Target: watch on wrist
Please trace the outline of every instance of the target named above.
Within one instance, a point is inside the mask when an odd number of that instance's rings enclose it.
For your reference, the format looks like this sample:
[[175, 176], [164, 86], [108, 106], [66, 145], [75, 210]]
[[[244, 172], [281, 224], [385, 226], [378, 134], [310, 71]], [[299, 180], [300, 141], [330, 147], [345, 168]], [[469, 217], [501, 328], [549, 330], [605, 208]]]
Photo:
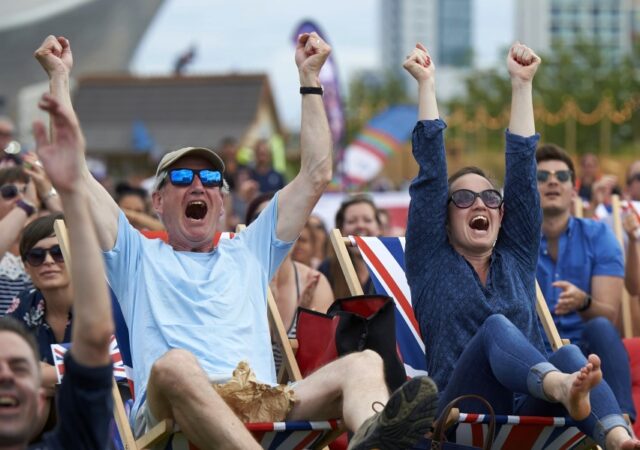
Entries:
[[306, 94], [310, 94], [323, 95], [323, 88], [321, 87], [307, 87], [304, 86], [300, 87], [300, 94], [304, 95]]
[[585, 311], [590, 308], [593, 299], [592, 298], [590, 294], [587, 294], [584, 301], [582, 306], [576, 311], [581, 312]]
[[17, 207], [21, 209], [26, 213], [27, 217], [31, 217], [36, 211], [36, 207], [33, 205], [22, 199], [21, 199], [16, 202], [16, 207]]

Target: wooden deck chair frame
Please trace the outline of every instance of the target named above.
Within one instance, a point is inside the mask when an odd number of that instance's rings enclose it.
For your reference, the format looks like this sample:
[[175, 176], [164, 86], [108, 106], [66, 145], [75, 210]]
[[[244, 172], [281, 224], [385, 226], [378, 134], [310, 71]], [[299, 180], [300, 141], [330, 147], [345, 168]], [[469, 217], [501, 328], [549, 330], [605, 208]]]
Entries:
[[[348, 252], [348, 246], [353, 246], [355, 245], [349, 237], [343, 237], [339, 229], [333, 229], [330, 234], [330, 240], [340, 265], [351, 295], [363, 295], [363, 290]], [[570, 341], [561, 339], [541, 290], [536, 280], [536, 308], [538, 315], [550, 344], [554, 352], [555, 351]], [[599, 448], [591, 439], [587, 438], [574, 449], [597, 449]], [[461, 413], [458, 409], [453, 409], [446, 422], [456, 422]]]
[[[126, 411], [115, 379], [113, 379], [112, 388], [112, 394], [114, 406], [114, 419], [123, 445], [126, 450], [140, 450], [150, 448], [160, 443], [174, 432], [174, 420], [166, 419], [161, 421], [144, 435], [137, 439], [134, 438]], [[268, 317], [276, 343], [281, 349], [283, 357], [283, 368], [280, 375], [286, 375], [290, 381], [298, 381], [303, 379], [294, 355], [294, 351], [288, 337], [274, 298], [270, 289], [268, 288], [267, 295]], [[64, 257], [68, 264], [71, 260], [68, 244], [69, 240], [67, 228], [63, 220], [56, 220], [54, 224], [54, 230], [59, 242]], [[338, 436], [345, 431], [340, 427], [330, 433], [313, 447], [323, 449]], [[237, 232], [244, 230], [244, 225], [238, 225]]]
[[[621, 201], [619, 195], [615, 194], [612, 197], [612, 213], [614, 233], [623, 251], [623, 258], [626, 263], [626, 257], [624, 241], [624, 233], [621, 216], [622, 210]], [[624, 284], [621, 301], [621, 310], [623, 334], [625, 338], [633, 338], [633, 330], [631, 312], [631, 298]]]

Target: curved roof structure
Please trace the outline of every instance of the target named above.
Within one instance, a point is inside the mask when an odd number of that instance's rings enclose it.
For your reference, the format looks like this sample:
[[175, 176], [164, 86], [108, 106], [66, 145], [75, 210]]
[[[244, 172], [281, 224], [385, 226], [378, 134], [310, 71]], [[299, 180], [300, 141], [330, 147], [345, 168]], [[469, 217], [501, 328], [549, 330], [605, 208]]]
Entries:
[[0, 53], [0, 103], [0, 112], [14, 112], [17, 93], [22, 87], [45, 80], [45, 74], [31, 55], [47, 34], [63, 35], [71, 40], [75, 61], [74, 76], [105, 71], [112, 72], [125, 71], [142, 36], [164, 0], [146, 0], [142, 1], [120, 0], [23, 0], [17, 1], [5, 0], [0, 2], [2, 13], [0, 17], [0, 41], [6, 50]]

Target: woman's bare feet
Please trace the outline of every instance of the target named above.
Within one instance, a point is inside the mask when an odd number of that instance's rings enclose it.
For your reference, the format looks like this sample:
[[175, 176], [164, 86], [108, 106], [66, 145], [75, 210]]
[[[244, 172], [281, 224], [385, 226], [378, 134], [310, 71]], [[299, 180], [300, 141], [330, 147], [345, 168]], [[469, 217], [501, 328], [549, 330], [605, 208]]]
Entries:
[[615, 427], [608, 432], [606, 436], [606, 449], [619, 450], [640, 450], [640, 440], [632, 438], [624, 427]]
[[599, 357], [594, 354], [589, 355], [587, 364], [578, 371], [571, 374], [567, 374], [560, 372], [550, 372], [543, 378], [543, 390], [548, 397], [563, 404], [571, 417], [575, 420], [583, 420], [590, 414], [591, 409], [589, 393], [602, 379], [601, 363]]

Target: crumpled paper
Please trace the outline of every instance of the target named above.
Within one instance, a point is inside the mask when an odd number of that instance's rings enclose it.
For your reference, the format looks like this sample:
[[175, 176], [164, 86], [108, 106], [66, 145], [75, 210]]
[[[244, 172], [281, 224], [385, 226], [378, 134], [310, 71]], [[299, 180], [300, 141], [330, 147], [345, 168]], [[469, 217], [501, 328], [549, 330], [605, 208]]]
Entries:
[[283, 421], [295, 403], [295, 395], [293, 389], [286, 385], [271, 386], [257, 381], [254, 373], [246, 361], [241, 361], [233, 372], [232, 379], [223, 384], [212, 384], [213, 388], [223, 399], [243, 423], [258, 422], [276, 422]]

